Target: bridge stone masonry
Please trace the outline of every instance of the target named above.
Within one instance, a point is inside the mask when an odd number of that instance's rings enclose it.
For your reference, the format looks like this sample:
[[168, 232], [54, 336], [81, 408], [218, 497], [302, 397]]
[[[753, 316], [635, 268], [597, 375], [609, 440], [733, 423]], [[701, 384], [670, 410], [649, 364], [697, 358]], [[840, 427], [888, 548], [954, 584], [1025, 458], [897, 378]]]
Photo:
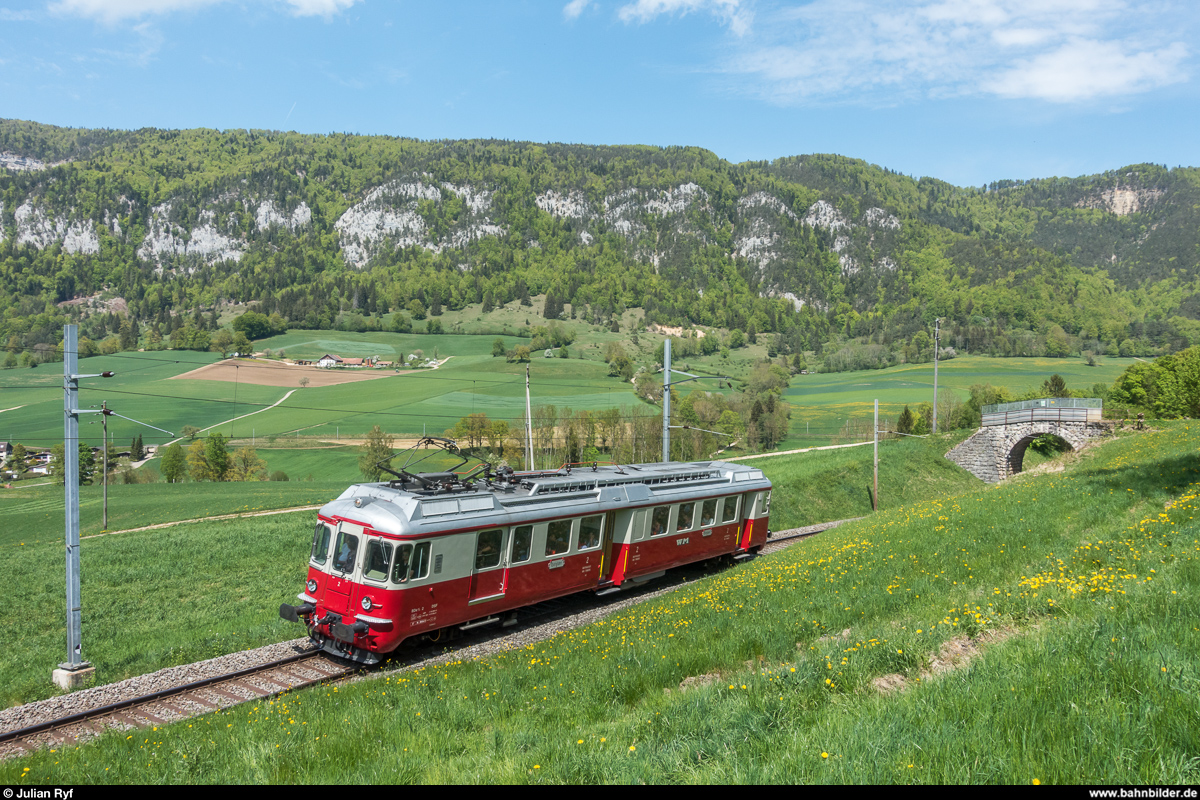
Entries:
[[1050, 435], [1060, 438], [1074, 450], [1081, 448], [1088, 440], [1108, 435], [1112, 427], [1102, 421], [1102, 400], [1095, 398], [1045, 398], [1036, 400], [987, 406], [983, 408], [982, 426], [976, 433], [947, 453], [946, 457], [985, 482], [995, 483], [1022, 471], [1023, 457], [1028, 446], [1039, 436]]

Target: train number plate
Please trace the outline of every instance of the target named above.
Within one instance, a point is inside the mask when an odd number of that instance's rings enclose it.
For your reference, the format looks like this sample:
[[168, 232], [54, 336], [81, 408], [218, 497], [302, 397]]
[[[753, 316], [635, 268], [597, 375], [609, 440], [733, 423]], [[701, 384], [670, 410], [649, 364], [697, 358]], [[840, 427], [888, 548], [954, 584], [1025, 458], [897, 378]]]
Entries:
[[565, 563], [565, 559], [556, 559], [548, 563], [548, 569], [555, 569], [563, 567]]

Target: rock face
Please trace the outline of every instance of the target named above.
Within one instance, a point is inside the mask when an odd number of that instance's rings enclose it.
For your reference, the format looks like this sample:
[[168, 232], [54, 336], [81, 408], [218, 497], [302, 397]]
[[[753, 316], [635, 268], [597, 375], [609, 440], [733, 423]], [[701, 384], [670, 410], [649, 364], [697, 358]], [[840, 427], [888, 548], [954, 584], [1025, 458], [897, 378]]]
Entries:
[[259, 204], [255, 217], [256, 225], [259, 230], [266, 230], [273, 226], [280, 226], [293, 232], [311, 223], [312, 213], [306, 203], [302, 202], [296, 207], [290, 215], [284, 213], [279, 210], [273, 201], [268, 200]]
[[[361, 269], [386, 245], [392, 247], [419, 246], [438, 253], [445, 248], [461, 248], [470, 242], [486, 236], [504, 236], [508, 230], [489, 216], [492, 210], [492, 191], [467, 185], [435, 184], [426, 176], [418, 178], [392, 181], [374, 189], [359, 203], [348, 209], [335, 223], [346, 263]], [[452, 219], [444, 237], [430, 226], [430, 209], [421, 207], [422, 202], [442, 207], [438, 211], [450, 213]], [[451, 199], [458, 201], [458, 209], [445, 208]]]
[[[165, 261], [192, 258], [198, 258], [209, 263], [226, 260], [239, 261], [243, 252], [242, 242], [219, 229], [216, 212], [210, 208], [202, 209], [198, 216], [198, 223], [189, 231], [171, 220], [176, 209], [175, 200], [153, 207], [147, 234], [138, 250], [139, 257], [157, 263], [161, 269]], [[226, 221], [226, 226], [236, 230], [237, 224], [235, 219]]]
[[6, 151], [0, 153], [0, 167], [14, 171], [39, 171], [45, 169], [49, 166], [47, 163], [32, 157]]
[[48, 247], [57, 242], [62, 242], [64, 250], [70, 253], [86, 253], [93, 254], [99, 252], [99, 238], [92, 224], [82, 220], [70, 222], [63, 219], [54, 219], [43, 209], [27, 201], [17, 208], [14, 213], [17, 231], [17, 244], [30, 244], [40, 249]]
[[1131, 188], [1118, 186], [1100, 192], [1094, 196], [1077, 202], [1077, 207], [1083, 207], [1104, 210], [1119, 216], [1124, 216], [1139, 212], [1164, 195], [1163, 190], [1148, 188]]

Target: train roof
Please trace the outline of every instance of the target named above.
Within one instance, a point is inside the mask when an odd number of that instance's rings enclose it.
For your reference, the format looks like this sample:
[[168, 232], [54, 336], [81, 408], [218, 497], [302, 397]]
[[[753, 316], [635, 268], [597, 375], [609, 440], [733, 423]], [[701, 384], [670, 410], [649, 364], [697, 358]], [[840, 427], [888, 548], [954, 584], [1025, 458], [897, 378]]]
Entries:
[[380, 532], [402, 535], [417, 535], [444, 530], [512, 524], [551, 517], [684, 501], [689, 499], [772, 488], [761, 469], [723, 461], [677, 462], [587, 467], [549, 472], [515, 473], [509, 483], [491, 484], [481, 481], [462, 487], [446, 490], [419, 488], [398, 481], [354, 485], [321, 509], [320, 516], [360, 523]]

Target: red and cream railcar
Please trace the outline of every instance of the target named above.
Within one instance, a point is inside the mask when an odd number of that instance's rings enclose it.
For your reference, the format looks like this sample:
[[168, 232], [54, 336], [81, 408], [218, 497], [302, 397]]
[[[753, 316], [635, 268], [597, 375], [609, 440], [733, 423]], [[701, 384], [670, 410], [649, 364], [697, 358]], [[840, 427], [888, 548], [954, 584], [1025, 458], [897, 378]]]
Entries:
[[517, 608], [573, 593], [614, 591], [659, 576], [670, 568], [723, 555], [746, 558], [766, 543], [771, 485], [760, 470], [733, 463], [709, 462], [586, 467], [572, 472], [509, 475], [507, 480], [439, 484], [436, 476], [412, 476], [415, 480], [353, 486], [320, 510], [312, 545], [305, 592], [300, 606], [282, 605], [279, 614], [290, 621], [304, 620], [312, 639], [326, 651], [370, 665], [411, 637], [514, 620]]

